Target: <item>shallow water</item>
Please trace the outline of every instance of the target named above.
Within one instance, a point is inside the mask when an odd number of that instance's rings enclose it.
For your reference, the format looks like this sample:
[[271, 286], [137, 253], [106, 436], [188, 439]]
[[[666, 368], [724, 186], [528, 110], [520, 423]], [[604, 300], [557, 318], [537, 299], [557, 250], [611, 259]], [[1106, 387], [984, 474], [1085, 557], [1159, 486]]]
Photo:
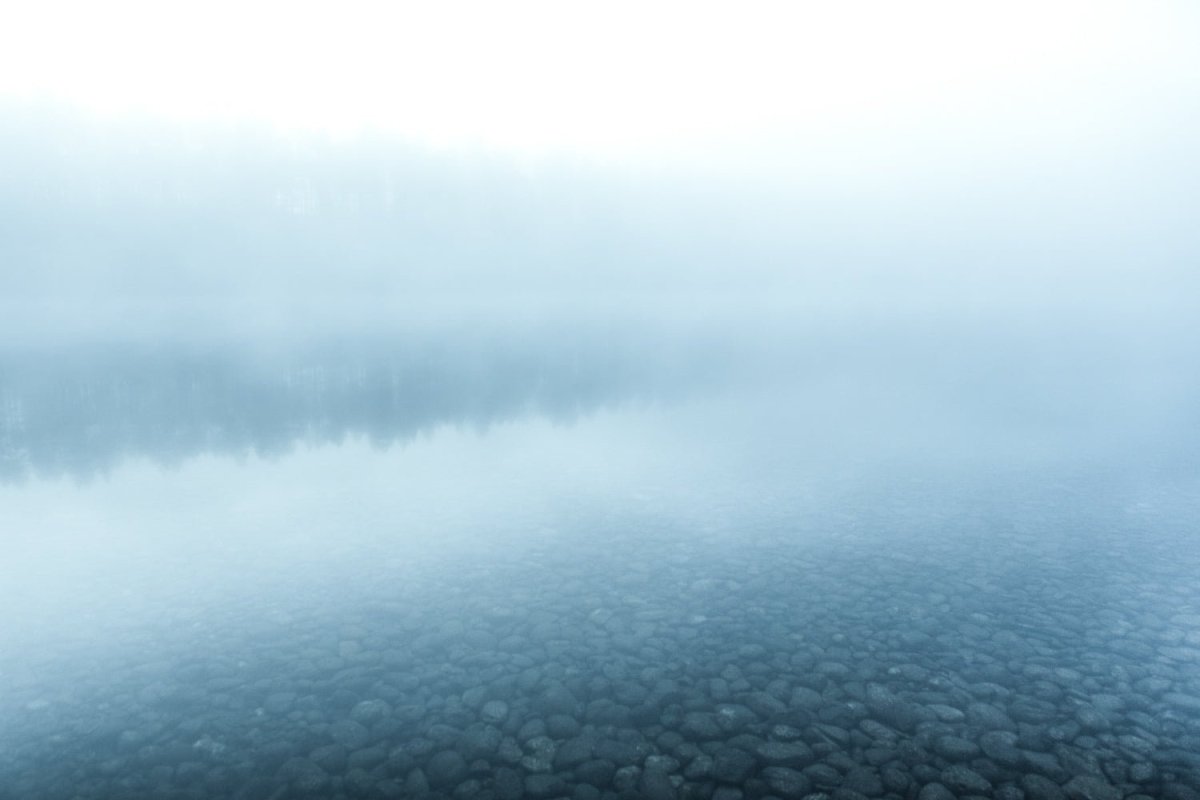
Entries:
[[253, 352], [214, 346], [78, 348], [4, 356], [0, 504], [6, 556], [0, 571], [0, 798], [563, 797], [744, 798], [1188, 798], [1200, 796], [1200, 562], [1193, 531], [1200, 516], [1186, 381], [1156, 381], [1154, 398], [1135, 387], [1191, 361], [1146, 359], [1061, 337], [1032, 361], [1020, 347], [980, 349], [976, 335], [904, 334], [791, 340], [721, 351], [712, 342], [607, 336], [352, 343]]

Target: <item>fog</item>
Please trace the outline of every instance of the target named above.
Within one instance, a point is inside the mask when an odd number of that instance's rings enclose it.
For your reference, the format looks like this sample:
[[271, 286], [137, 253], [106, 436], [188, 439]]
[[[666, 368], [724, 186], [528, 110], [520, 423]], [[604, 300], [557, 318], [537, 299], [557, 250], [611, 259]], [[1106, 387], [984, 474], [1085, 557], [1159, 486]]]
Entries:
[[54, 13], [30, 10], [0, 39], [0, 642], [0, 798], [357, 798], [762, 800], [1121, 800], [1200, 798], [1200, 270], [1191, 202], [1200, 192], [1196, 13], [1182, 4], [1013, 4], [1006, 13], [928, 2], [901, 9], [757, 5], [741, 14], [660, 5], [598, 13], [534, 4], [443, 11], [360, 7], [338, 14], [253, 4], [241, 17], [219, 3], [204, 21], [121, 2], [102, 17], [79, 10], [94, 36], [62, 31]]

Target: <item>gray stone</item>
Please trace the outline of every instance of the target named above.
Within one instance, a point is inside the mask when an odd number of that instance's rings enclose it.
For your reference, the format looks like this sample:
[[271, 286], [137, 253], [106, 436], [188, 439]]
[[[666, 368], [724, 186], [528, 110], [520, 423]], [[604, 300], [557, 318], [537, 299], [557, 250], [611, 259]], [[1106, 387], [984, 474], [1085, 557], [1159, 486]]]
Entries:
[[591, 759], [594, 754], [594, 742], [587, 738], [579, 737], [562, 742], [558, 747], [553, 760], [554, 770], [559, 771], [569, 770]]
[[968, 722], [981, 730], [1015, 730], [1016, 726], [1012, 719], [1000, 708], [988, 703], [976, 702], [969, 705], [966, 710]]
[[580, 725], [573, 717], [563, 714], [552, 714], [546, 718], [545, 722], [548, 735], [556, 739], [564, 739], [576, 736], [580, 733]]
[[494, 771], [492, 784], [497, 800], [520, 800], [524, 792], [524, 783], [520, 775], [517, 771], [507, 767], [500, 767]]
[[580, 764], [575, 768], [574, 773], [578, 780], [601, 789], [608, 787], [612, 781], [617, 769], [616, 765], [611, 761], [600, 759], [593, 759]]
[[507, 718], [509, 711], [508, 704], [501, 700], [491, 700], [484, 704], [480, 711], [480, 719], [486, 723], [493, 724], [498, 724], [502, 722]]
[[931, 745], [934, 752], [950, 761], [968, 761], [979, 754], [980, 748], [974, 743], [960, 737], [949, 735], [937, 737]]
[[708, 712], [688, 712], [684, 717], [679, 729], [681, 734], [689, 740], [698, 741], [706, 741], [720, 739], [724, 734], [718, 722], [715, 714]]
[[524, 783], [526, 796], [537, 799], [557, 797], [568, 793], [568, 788], [565, 782], [557, 775], [547, 774], [536, 774], [526, 776]]
[[943, 770], [940, 776], [940, 782], [953, 791], [962, 794], [987, 794], [991, 792], [992, 786], [988, 780], [970, 768], [960, 764], [956, 764]]
[[884, 794], [884, 786], [877, 773], [872, 768], [859, 766], [849, 770], [843, 780], [841, 788], [857, 792], [866, 797], [877, 797]]
[[758, 746], [755, 751], [759, 759], [768, 765], [801, 768], [813, 762], [815, 757], [810, 747], [802, 742], [785, 742], [769, 741]]
[[360, 702], [355, 705], [350, 714], [350, 718], [356, 722], [368, 728], [387, 717], [391, 714], [391, 706], [385, 700], [373, 699]]
[[579, 702], [571, 691], [561, 684], [554, 684], [549, 687], [538, 696], [534, 703], [534, 710], [544, 717], [556, 714], [561, 714], [574, 717], [579, 711]]
[[329, 729], [329, 736], [336, 742], [349, 750], [356, 750], [366, 745], [370, 738], [369, 730], [360, 723], [353, 720], [339, 720], [331, 725]]
[[1021, 785], [1026, 794], [1027, 800], [1065, 800], [1066, 796], [1058, 784], [1043, 776], [1032, 774], [1023, 776], [1021, 780]]
[[666, 772], [655, 769], [645, 769], [642, 774], [638, 786], [640, 792], [646, 800], [676, 800], [677, 794], [669, 776]]
[[444, 788], [458, 783], [466, 778], [468, 772], [467, 763], [463, 757], [458, 752], [451, 750], [443, 750], [433, 755], [426, 764], [425, 773], [430, 784], [435, 788]]
[[803, 797], [811, 791], [812, 787], [811, 781], [800, 771], [786, 767], [772, 766], [762, 770], [761, 776], [771, 791], [785, 800], [791, 800]]
[[917, 800], [956, 800], [955, 794], [949, 789], [941, 783], [934, 782], [924, 785], [918, 794]]
[[467, 760], [485, 759], [490, 761], [496, 755], [503, 737], [501, 731], [496, 727], [480, 723], [470, 725], [463, 733], [459, 741], [459, 749]]
[[1020, 751], [1016, 746], [1017, 736], [1011, 732], [1003, 731], [990, 731], [980, 735], [979, 744], [984, 754], [998, 764], [1011, 769], [1019, 766], [1022, 762], [1022, 756]]
[[1076, 776], [1066, 783], [1063, 789], [1069, 800], [1122, 800], [1124, 793], [1099, 777], [1089, 776]]
[[718, 782], [733, 784], [739, 784], [745, 781], [753, 771], [755, 766], [755, 760], [753, 756], [746, 752], [737, 748], [723, 747], [714, 754], [713, 776]]
[[278, 692], [268, 695], [263, 706], [264, 710], [273, 714], [284, 714], [291, 710], [293, 704], [297, 696], [295, 692]]
[[328, 774], [323, 769], [310, 759], [298, 758], [292, 758], [283, 764], [278, 771], [277, 777], [288, 784], [296, 793], [303, 795], [315, 795], [323, 793], [328, 786], [330, 779]]

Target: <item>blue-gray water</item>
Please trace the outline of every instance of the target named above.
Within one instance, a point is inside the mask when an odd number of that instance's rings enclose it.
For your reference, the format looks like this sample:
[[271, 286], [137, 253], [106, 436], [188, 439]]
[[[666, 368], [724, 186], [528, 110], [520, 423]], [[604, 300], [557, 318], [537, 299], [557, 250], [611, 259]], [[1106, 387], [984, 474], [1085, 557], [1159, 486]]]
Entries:
[[6, 347], [0, 359], [0, 608], [0, 798], [701, 798], [1102, 800], [1200, 797], [1200, 574], [1196, 351], [1170, 319], [1028, 321], [1022, 326], [957, 318], [810, 322], [766, 312], [684, 324], [631, 318], [439, 325], [332, 337], [72, 339]]
[[435, 4], [117, 3], [28, 3], [0, 24], [0, 800], [430, 800], [1200, 800], [1200, 231], [1194, 216], [1200, 189], [1200, 16], [1184, 2], [629, 4]]

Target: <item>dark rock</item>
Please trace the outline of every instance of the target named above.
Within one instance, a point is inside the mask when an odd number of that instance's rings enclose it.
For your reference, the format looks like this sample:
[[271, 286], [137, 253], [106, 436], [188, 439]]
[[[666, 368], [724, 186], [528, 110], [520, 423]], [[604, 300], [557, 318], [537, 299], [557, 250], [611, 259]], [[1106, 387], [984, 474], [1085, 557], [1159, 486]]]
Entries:
[[567, 794], [569, 790], [565, 782], [558, 775], [546, 774], [527, 775], [524, 782], [526, 796], [537, 799], [558, 797]]
[[668, 774], [656, 769], [647, 769], [642, 772], [638, 787], [645, 800], [676, 800], [677, 794]]
[[293, 758], [282, 764], [277, 773], [278, 779], [288, 784], [296, 794], [307, 795], [315, 795], [323, 793], [328, 786], [330, 779], [328, 773], [310, 759], [298, 758]]
[[977, 772], [961, 764], [957, 764], [942, 770], [940, 777], [940, 782], [953, 791], [962, 794], [989, 794], [992, 789], [991, 783]]
[[272, 714], [284, 714], [290, 711], [297, 695], [293, 692], [276, 692], [268, 696], [263, 705], [264, 710]]
[[331, 773], [343, 771], [346, 767], [348, 758], [348, 752], [343, 746], [334, 744], [316, 748], [309, 754], [309, 758], [323, 769]]
[[796, 708], [811, 711], [817, 710], [827, 703], [820, 693], [810, 688], [804, 687], [797, 687], [793, 689], [790, 697], [789, 704], [792, 708]]
[[808, 746], [802, 742], [782, 742], [770, 741], [761, 744], [755, 749], [755, 753], [762, 762], [768, 765], [800, 768], [813, 762], [815, 758], [814, 754]]
[[543, 717], [559, 714], [573, 717], [579, 713], [579, 703], [574, 694], [563, 684], [553, 684], [541, 693], [534, 702], [534, 710]]
[[1028, 800], [1065, 800], [1066, 796], [1058, 784], [1043, 776], [1034, 774], [1029, 774], [1022, 777], [1021, 785], [1025, 792]]
[[507, 767], [499, 767], [493, 774], [492, 786], [498, 800], [520, 800], [524, 792], [524, 784], [520, 775], [517, 771]]
[[884, 786], [877, 773], [869, 767], [856, 767], [849, 770], [843, 780], [842, 788], [857, 792], [866, 797], [877, 797], [884, 794]]
[[491, 760], [498, 751], [503, 735], [499, 729], [493, 726], [482, 723], [474, 723], [465, 730], [459, 740], [458, 749], [467, 760], [484, 759]]
[[414, 768], [407, 776], [404, 786], [405, 795], [409, 797], [419, 797], [428, 794], [430, 790], [430, 784], [423, 770], [419, 768]]
[[756, 722], [758, 718], [751, 709], [744, 705], [738, 704], [722, 704], [717, 707], [716, 716], [718, 724], [723, 732], [727, 734], [740, 732], [750, 725]]
[[435, 788], [442, 788], [456, 784], [466, 778], [468, 772], [467, 763], [461, 754], [452, 750], [444, 750], [433, 755], [426, 764], [425, 773], [430, 784]]
[[723, 747], [714, 754], [713, 776], [718, 782], [733, 784], [739, 784], [745, 781], [753, 771], [756, 763], [753, 756], [742, 750], [730, 747]]
[[786, 767], [772, 766], [765, 768], [762, 772], [762, 778], [772, 792], [785, 800], [790, 800], [803, 797], [811, 791], [812, 783], [802, 772]]
[[926, 784], [920, 791], [917, 796], [917, 800], [956, 800], [955, 794], [949, 789], [941, 783], [934, 782]]
[[552, 714], [545, 719], [547, 734], [556, 739], [566, 739], [578, 735], [580, 731], [580, 725], [573, 717], [562, 714]]
[[359, 749], [368, 743], [370, 736], [368, 729], [360, 723], [352, 720], [340, 720], [329, 727], [329, 736], [337, 743], [349, 750]]
[[387, 717], [391, 714], [391, 706], [385, 701], [378, 698], [361, 702], [354, 706], [349, 716], [352, 720], [368, 728]]
[[1090, 776], [1076, 776], [1070, 780], [1063, 786], [1063, 790], [1069, 800], [1122, 800], [1124, 795], [1122, 791], [1114, 787], [1106, 781], [1098, 777]]
[[559, 771], [566, 771], [593, 758], [594, 753], [594, 744], [591, 739], [579, 737], [565, 741], [558, 747], [553, 760], [554, 770]]
[[617, 767], [612, 761], [600, 759], [593, 759], [577, 766], [573, 771], [577, 779], [585, 783], [602, 789], [608, 787], [613, 780]]
[[594, 753], [597, 758], [611, 761], [619, 767], [640, 764], [648, 753], [632, 743], [609, 739], [596, 742]]
[[691, 741], [706, 741], [720, 739], [723, 735], [723, 731], [719, 725], [715, 714], [707, 712], [688, 712], [684, 717], [679, 729], [681, 734]]
[[1016, 746], [1017, 736], [1011, 732], [1003, 731], [990, 731], [980, 735], [979, 744], [984, 754], [1001, 766], [1011, 769], [1019, 767], [1022, 762], [1022, 756], [1020, 751]]
[[349, 754], [346, 762], [348, 767], [369, 770], [373, 769], [386, 761], [388, 757], [388, 752], [386, 746], [382, 744], [356, 750]]
[[757, 692], [747, 695], [744, 699], [744, 704], [759, 717], [767, 719], [786, 713], [788, 709], [787, 704], [772, 695], [765, 692]]
[[932, 742], [932, 748], [935, 753], [951, 761], [968, 761], [980, 753], [980, 748], [974, 743], [957, 736], [946, 735], [938, 737]]
[[988, 703], [977, 702], [969, 704], [966, 710], [968, 723], [982, 731], [993, 730], [1003, 730], [1016, 731], [1016, 724], [1003, 710], [996, 706]]
[[491, 724], [499, 724], [507, 718], [509, 713], [509, 709], [508, 704], [501, 700], [491, 700], [484, 704], [480, 710], [480, 718], [483, 722]]
[[819, 763], [805, 767], [802, 771], [818, 789], [830, 789], [835, 788], [840, 785], [842, 778], [841, 772], [825, 763]]

